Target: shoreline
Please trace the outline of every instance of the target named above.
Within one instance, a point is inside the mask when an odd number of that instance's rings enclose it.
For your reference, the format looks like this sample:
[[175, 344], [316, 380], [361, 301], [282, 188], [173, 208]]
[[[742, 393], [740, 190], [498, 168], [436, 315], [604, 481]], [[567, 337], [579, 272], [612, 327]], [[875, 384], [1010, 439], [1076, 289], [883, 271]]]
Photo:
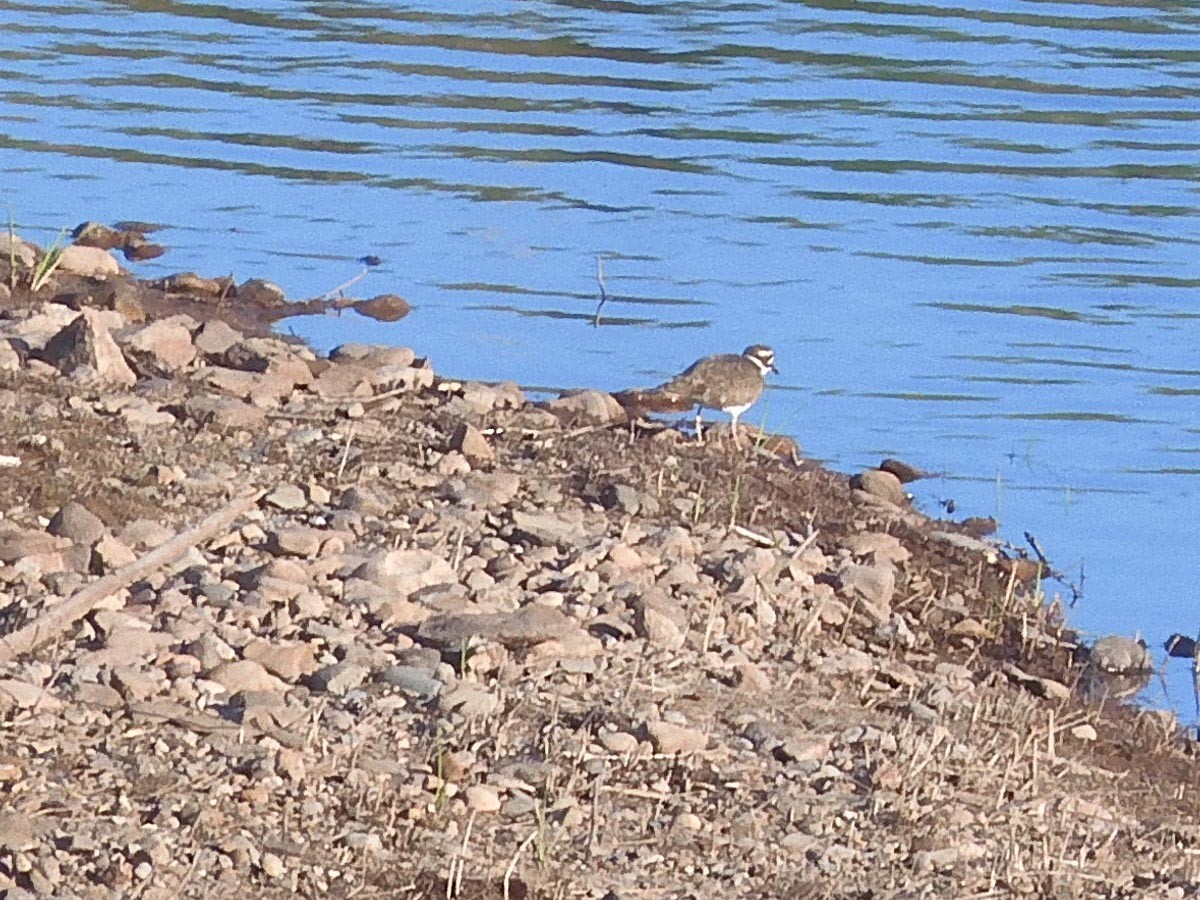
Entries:
[[[454, 381], [406, 348], [349, 345], [325, 357], [267, 330], [283, 298], [260, 281], [183, 293], [123, 275], [106, 249], [89, 248], [32, 297], [22, 288], [40, 258], [27, 250], [0, 255], [0, 457], [17, 460], [0, 481], [0, 592], [5, 637], [33, 628], [40, 642], [2, 665], [0, 711], [11, 735], [0, 768], [11, 798], [0, 840], [0, 887], [83, 896], [361, 895], [501, 897], [508, 896], [1030, 896], [1171, 897], [1199, 892], [1194, 751], [1172, 715], [1107, 698], [1121, 687], [1098, 672], [1137, 645], [1113, 639], [1099, 668], [1039, 592], [1039, 570], [957, 524], [926, 518], [886, 491], [793, 458], [789, 446], [699, 446], [670, 428], [630, 429], [612, 396], [593, 391], [535, 405], [514, 385]], [[240, 517], [51, 631], [46, 617], [243, 494], [263, 493]]]

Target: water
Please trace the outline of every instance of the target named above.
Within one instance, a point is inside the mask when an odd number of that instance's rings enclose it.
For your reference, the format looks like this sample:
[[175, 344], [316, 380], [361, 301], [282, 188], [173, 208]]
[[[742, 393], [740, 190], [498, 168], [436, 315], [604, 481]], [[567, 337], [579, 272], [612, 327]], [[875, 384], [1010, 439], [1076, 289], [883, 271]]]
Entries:
[[[1193, 2], [989, 2], [958, 6], [902, 2], [638, 2], [634, 0], [509, 0], [503, 3], [281, 2], [227, 5], [151, 0], [117, 3], [0, 1], [0, 186], [25, 236], [44, 241], [81, 219], [161, 221], [170, 254], [137, 270], [147, 276], [185, 269], [274, 279], [296, 298], [321, 294], [360, 272], [357, 257], [377, 253], [386, 263], [354, 288], [361, 296], [395, 290], [417, 306], [411, 317], [390, 327], [353, 316], [304, 320], [291, 326], [323, 348], [349, 339], [411, 343], [449, 374], [543, 386], [624, 387], [655, 382], [700, 355], [766, 341], [777, 349], [782, 377], [747, 420], [795, 435], [810, 453], [848, 471], [892, 454], [947, 474], [923, 485], [919, 500], [931, 511], [953, 498], [960, 514], [997, 515], [1015, 543], [1029, 530], [1084, 592], [1071, 621], [1091, 633], [1140, 631], [1156, 646], [1172, 631], [1198, 628], [1196, 493], [1200, 464], [1200, 264], [1200, 6]], [[1187, 710], [1190, 687], [1177, 663], [1164, 702]], [[599, 257], [609, 299], [595, 328]]]

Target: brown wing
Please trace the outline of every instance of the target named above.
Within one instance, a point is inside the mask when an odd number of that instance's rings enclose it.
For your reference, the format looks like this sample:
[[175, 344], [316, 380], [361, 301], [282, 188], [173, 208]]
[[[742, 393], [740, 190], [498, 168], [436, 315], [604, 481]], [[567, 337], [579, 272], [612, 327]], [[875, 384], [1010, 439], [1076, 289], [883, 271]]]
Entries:
[[669, 412], [688, 411], [696, 405], [688, 398], [666, 392], [659, 388], [652, 389], [635, 389], [614, 394], [615, 398], [628, 414], [634, 415], [652, 412]]
[[705, 385], [720, 380], [720, 371], [732, 365], [736, 366], [742, 361], [741, 357], [730, 354], [717, 354], [700, 359], [683, 372], [662, 385], [658, 390], [682, 396], [696, 396], [703, 392]]
[[700, 404], [711, 405], [713, 388], [722, 383], [723, 377], [721, 370], [733, 366], [735, 371], [747, 362], [743, 357], [731, 354], [717, 354], [700, 359], [683, 372], [656, 388], [625, 391], [614, 395], [623, 408], [632, 413], [651, 412], [672, 412], [687, 411]]

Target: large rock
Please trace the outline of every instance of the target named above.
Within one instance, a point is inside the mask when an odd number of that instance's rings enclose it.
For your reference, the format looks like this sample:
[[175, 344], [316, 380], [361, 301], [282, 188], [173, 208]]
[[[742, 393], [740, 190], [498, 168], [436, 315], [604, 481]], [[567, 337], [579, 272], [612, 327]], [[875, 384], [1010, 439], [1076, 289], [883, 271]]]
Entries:
[[453, 568], [442, 556], [427, 550], [414, 548], [389, 551], [378, 553], [359, 566], [353, 574], [357, 577], [371, 582], [396, 594], [406, 597], [424, 587], [456, 582], [457, 578]]
[[1139, 674], [1153, 671], [1153, 661], [1145, 642], [1120, 635], [1110, 635], [1097, 640], [1091, 648], [1089, 658], [1092, 665], [1103, 672], [1122, 674]]
[[51, 519], [47, 529], [50, 534], [68, 539], [75, 543], [91, 546], [108, 534], [108, 530], [101, 519], [77, 501], [69, 501], [58, 510]]
[[257, 430], [264, 427], [267, 422], [266, 412], [261, 408], [236, 399], [201, 396], [190, 398], [184, 403], [184, 409], [187, 415], [200, 424], [208, 425], [221, 429]]
[[513, 649], [525, 647], [564, 637], [580, 627], [556, 608], [533, 604], [511, 613], [450, 614], [433, 616], [422, 622], [418, 629], [418, 638], [427, 645], [448, 650], [464, 647], [476, 638], [494, 641]]
[[571, 547], [581, 544], [587, 536], [582, 524], [581, 517], [576, 511], [551, 512], [547, 513], [515, 511], [513, 515], [514, 536], [532, 543], [546, 546], [555, 545]]
[[869, 469], [851, 478], [851, 487], [896, 506], [907, 506], [908, 500], [901, 482], [894, 474], [876, 469]]
[[268, 672], [264, 666], [257, 661], [243, 659], [221, 663], [208, 673], [208, 677], [222, 686], [231, 694], [247, 691], [281, 691], [287, 688], [286, 683]]
[[196, 349], [192, 341], [191, 331], [178, 321], [160, 320], [141, 328], [125, 341], [125, 347], [140, 371], [145, 375], [166, 375], [182, 369], [192, 362], [196, 355]]
[[623, 423], [629, 421], [626, 412], [612, 395], [598, 390], [585, 390], [568, 393], [557, 399], [542, 404], [543, 408], [550, 412], [564, 424], [569, 426], [588, 425], [606, 425]]
[[849, 597], [859, 601], [859, 606], [877, 623], [886, 620], [891, 610], [891, 604], [896, 586], [895, 570], [890, 563], [872, 565], [852, 564], [844, 567], [839, 573], [839, 579], [844, 593]]
[[110, 332], [105, 314], [94, 309], [84, 309], [78, 317], [49, 340], [42, 354], [44, 360], [65, 374], [73, 374], [86, 367], [100, 382], [129, 387], [136, 384], [137, 378]]
[[452, 435], [449, 444], [450, 448], [460, 452], [473, 463], [493, 461], [495, 457], [495, 453], [485, 436], [479, 430], [469, 423], [463, 422], [458, 425]]
[[105, 277], [120, 274], [120, 267], [116, 259], [108, 251], [98, 248], [79, 245], [71, 245], [64, 248], [59, 258], [57, 270], [64, 273], [93, 277]]
[[236, 344], [244, 340], [243, 334], [219, 319], [214, 319], [206, 322], [198, 331], [194, 339], [194, 346], [200, 352], [210, 357], [215, 357], [223, 353]]

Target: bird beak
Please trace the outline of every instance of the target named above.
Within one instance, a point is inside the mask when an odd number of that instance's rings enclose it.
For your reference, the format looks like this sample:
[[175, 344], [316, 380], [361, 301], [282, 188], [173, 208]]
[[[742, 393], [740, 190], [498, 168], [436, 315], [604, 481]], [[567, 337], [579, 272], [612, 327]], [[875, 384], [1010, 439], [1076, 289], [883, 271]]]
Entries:
[[769, 367], [769, 371], [779, 375], [779, 371], [773, 362]]

